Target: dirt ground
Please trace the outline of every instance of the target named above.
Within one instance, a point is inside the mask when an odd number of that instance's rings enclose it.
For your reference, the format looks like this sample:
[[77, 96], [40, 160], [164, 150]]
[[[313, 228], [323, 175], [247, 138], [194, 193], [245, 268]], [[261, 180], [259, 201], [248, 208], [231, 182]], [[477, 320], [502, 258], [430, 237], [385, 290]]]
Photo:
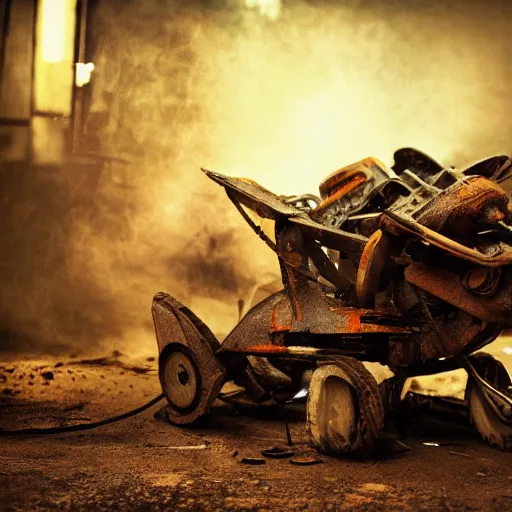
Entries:
[[[242, 464], [242, 457], [261, 457], [260, 451], [286, 443], [284, 419], [288, 418], [295, 451], [313, 453], [307, 444], [304, 407], [298, 405], [243, 413], [227, 407], [216, 407], [207, 423], [194, 429], [173, 427], [161, 418], [162, 402], [139, 415], [95, 430], [44, 437], [0, 438], [0, 510], [223, 510], [419, 510], [428, 511], [481, 510], [499, 511], [512, 510], [512, 455], [487, 447], [469, 427], [463, 417], [458, 420], [430, 413], [423, 413], [412, 420], [404, 441], [412, 450], [388, 459], [361, 461], [321, 455], [322, 463], [310, 466], [294, 466], [287, 460], [266, 459], [266, 464], [257, 466]], [[100, 361], [84, 361], [79, 358], [26, 360], [4, 358], [0, 366], [0, 428], [50, 427], [98, 420], [138, 406], [160, 393], [155, 361], [144, 359], [133, 361], [117, 354]], [[440, 446], [425, 446], [426, 442], [435, 442]]]

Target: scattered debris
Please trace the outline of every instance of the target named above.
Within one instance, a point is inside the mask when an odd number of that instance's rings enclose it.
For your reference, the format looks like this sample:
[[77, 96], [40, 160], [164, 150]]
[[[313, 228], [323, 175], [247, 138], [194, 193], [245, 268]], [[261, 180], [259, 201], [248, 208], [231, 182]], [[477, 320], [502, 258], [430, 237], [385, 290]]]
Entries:
[[51, 371], [45, 371], [47, 372], [42, 372], [41, 375], [44, 379], [48, 381], [53, 380], [54, 380], [54, 373]]
[[84, 409], [88, 402], [79, 402], [79, 403], [68, 406], [63, 409], [64, 412], [69, 412], [78, 410], [80, 411], [84, 410]]
[[459, 452], [452, 451], [448, 452], [452, 455], [457, 456], [468, 458], [475, 458], [474, 456], [467, 454]]
[[63, 366], [64, 363], [62, 362], [57, 362], [54, 366], [54, 368], [58, 368]]
[[262, 465], [266, 463], [266, 462], [264, 459], [260, 458], [255, 458], [243, 457], [240, 462], [244, 464], [251, 465]]
[[314, 465], [325, 462], [323, 460], [323, 459], [313, 455], [304, 455], [300, 456], [295, 456], [291, 458], [290, 457], [289, 463], [296, 465]]
[[92, 359], [85, 359], [73, 362], [68, 364], [77, 365], [106, 366], [116, 366], [128, 371], [131, 371], [137, 374], [145, 374], [155, 370], [151, 367], [145, 367], [128, 365], [122, 362], [117, 359], [121, 354], [110, 357], [103, 357]]
[[423, 442], [422, 444], [427, 447], [461, 447], [465, 446], [461, 443], [459, 443], [444, 441], [437, 441], [435, 442]]
[[295, 454], [295, 450], [288, 450], [277, 447], [273, 447], [273, 448], [266, 450], [262, 450], [261, 453], [264, 457], [278, 459], [282, 459], [291, 457]]
[[207, 444], [195, 445], [178, 446], [158, 445], [150, 443], [146, 443], [143, 447], [152, 448], [164, 448], [170, 450], [187, 451], [204, 450], [208, 448]]

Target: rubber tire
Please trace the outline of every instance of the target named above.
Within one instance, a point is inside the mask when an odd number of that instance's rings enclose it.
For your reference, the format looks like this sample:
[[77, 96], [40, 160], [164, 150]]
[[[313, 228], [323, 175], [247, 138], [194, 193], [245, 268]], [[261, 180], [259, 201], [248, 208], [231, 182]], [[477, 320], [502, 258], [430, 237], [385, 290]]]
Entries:
[[[311, 442], [315, 447], [324, 452], [334, 454], [358, 453], [364, 456], [371, 456], [379, 432], [384, 426], [384, 409], [378, 385], [374, 378], [361, 362], [351, 358], [340, 358], [319, 367], [312, 375], [307, 402], [307, 427]], [[346, 419], [339, 418], [343, 408], [348, 409]]]
[[[512, 419], [505, 422], [497, 415], [482, 396], [482, 392], [477, 385], [474, 384], [471, 379], [468, 379], [465, 396], [469, 410], [470, 420], [485, 441], [491, 446], [508, 451], [512, 450]], [[503, 364], [487, 353], [481, 352], [470, 357], [470, 360], [478, 374], [487, 382], [504, 394], [508, 394], [512, 381]]]

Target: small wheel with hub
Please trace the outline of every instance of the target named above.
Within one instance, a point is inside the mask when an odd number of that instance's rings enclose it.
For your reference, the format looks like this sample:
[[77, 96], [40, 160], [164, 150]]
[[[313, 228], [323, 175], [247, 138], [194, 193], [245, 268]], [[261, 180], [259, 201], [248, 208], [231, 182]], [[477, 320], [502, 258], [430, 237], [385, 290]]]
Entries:
[[182, 345], [176, 345], [169, 352], [163, 364], [161, 374], [161, 385], [171, 407], [183, 413], [190, 411], [197, 403], [201, 386], [201, 377], [198, 371], [197, 366], [192, 355], [188, 349]]
[[162, 389], [168, 401], [167, 411], [169, 419], [173, 423], [183, 425], [190, 424], [207, 413], [223, 382], [224, 372], [212, 372], [205, 365], [198, 353], [198, 358], [187, 346], [177, 343], [171, 343], [165, 347], [160, 356], [159, 375]]

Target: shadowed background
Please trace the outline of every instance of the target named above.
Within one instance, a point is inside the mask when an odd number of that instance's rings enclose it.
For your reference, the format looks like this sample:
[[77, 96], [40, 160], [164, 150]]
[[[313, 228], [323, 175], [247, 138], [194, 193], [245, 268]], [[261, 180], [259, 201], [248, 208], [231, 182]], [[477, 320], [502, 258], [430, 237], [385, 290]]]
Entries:
[[164, 289], [191, 308], [220, 336], [230, 331], [237, 319], [237, 298], [246, 297], [259, 278], [279, 274], [276, 259], [239, 216], [220, 188], [201, 174], [200, 167], [252, 178], [279, 194], [316, 193], [319, 181], [335, 169], [371, 154], [391, 165], [393, 150], [403, 146], [418, 147], [445, 164], [464, 165], [494, 153], [510, 154], [512, 129], [510, 85], [512, 44], [509, 28], [512, 5], [506, 1], [309, 1], [268, 2], [270, 11], [241, 0], [97, 0], [91, 3], [87, 59], [95, 63], [85, 114], [84, 145], [88, 150], [125, 158], [129, 162], [89, 170], [68, 166], [37, 168], [2, 165], [0, 203], [0, 349], [33, 353], [119, 349], [132, 352], [156, 350], [150, 312], [152, 294]]

